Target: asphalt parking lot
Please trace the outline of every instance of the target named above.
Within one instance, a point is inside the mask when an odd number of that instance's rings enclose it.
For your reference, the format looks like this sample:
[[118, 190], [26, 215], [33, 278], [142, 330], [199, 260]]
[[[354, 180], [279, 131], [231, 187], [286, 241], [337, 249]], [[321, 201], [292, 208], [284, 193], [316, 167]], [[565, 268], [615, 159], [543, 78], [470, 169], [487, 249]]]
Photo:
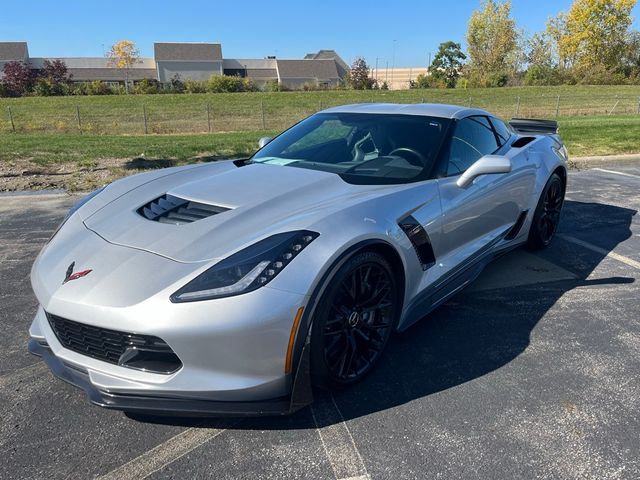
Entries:
[[236, 420], [160, 418], [135, 418], [89, 405], [82, 392], [54, 378], [37, 358], [26, 353], [27, 331], [37, 305], [28, 280], [31, 263], [73, 200], [66, 195], [0, 196], [0, 406], [0, 478], [264, 478], [395, 479], [399, 478], [532, 479], [640, 479], [640, 218], [640, 167], [610, 165], [605, 168], [571, 172], [560, 232], [551, 248], [539, 254], [518, 249], [496, 261], [474, 284], [405, 333], [394, 338], [378, 368], [364, 382], [342, 393], [319, 395], [315, 404], [290, 417]]

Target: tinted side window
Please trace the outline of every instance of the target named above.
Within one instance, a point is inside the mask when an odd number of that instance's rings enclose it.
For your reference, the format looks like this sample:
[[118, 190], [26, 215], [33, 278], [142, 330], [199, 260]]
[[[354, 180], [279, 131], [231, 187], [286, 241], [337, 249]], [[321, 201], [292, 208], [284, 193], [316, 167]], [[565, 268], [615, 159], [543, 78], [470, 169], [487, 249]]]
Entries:
[[492, 116], [491, 121], [493, 125], [501, 147], [503, 145], [507, 142], [511, 135], [511, 131], [503, 121]]
[[449, 151], [449, 159], [447, 169], [447, 175], [454, 175], [462, 173], [476, 161], [484, 155], [490, 154], [496, 151], [499, 147], [493, 130], [487, 118], [482, 116], [473, 116], [457, 121], [451, 141]]

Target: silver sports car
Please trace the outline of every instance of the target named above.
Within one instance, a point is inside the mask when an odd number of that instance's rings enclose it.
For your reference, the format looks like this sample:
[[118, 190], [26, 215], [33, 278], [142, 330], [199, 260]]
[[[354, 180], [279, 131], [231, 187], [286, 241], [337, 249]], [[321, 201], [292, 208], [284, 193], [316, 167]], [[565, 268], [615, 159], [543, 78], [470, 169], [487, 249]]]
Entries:
[[42, 357], [56, 376], [83, 389], [93, 404], [133, 412], [184, 414], [279, 414], [292, 412], [313, 401], [312, 386], [338, 389], [362, 379], [376, 364], [393, 332], [405, 330], [472, 281], [491, 259], [523, 244], [536, 249], [549, 245], [558, 225], [567, 179], [567, 154], [553, 121], [517, 119], [507, 124], [486, 111], [449, 105], [362, 104], [332, 108], [313, 115], [271, 140], [264, 138], [252, 158], [169, 168], [124, 178], [96, 191], [76, 203], [35, 261], [30, 279], [40, 306], [30, 329], [29, 351]]

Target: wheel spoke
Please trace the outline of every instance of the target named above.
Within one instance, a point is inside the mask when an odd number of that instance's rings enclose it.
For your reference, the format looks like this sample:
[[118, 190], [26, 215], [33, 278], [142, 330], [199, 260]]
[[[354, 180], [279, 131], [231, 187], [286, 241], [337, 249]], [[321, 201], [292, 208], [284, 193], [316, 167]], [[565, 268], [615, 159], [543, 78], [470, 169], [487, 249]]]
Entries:
[[345, 276], [335, 291], [329, 307], [329, 314], [323, 325], [324, 351], [326, 365], [336, 378], [343, 381], [350, 381], [367, 371], [380, 354], [391, 332], [391, 326], [395, 313], [394, 286], [388, 270], [375, 263], [368, 263], [357, 267]]

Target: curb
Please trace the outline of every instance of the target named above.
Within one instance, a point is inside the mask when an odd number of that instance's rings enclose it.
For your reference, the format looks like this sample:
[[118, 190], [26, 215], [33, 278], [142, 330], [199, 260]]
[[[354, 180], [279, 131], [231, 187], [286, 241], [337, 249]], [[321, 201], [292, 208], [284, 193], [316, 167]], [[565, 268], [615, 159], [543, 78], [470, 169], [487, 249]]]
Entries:
[[570, 169], [586, 169], [601, 166], [607, 166], [614, 162], [618, 164], [636, 164], [640, 162], [640, 154], [621, 154], [617, 155], [596, 156], [576, 157], [570, 157], [569, 164]]

